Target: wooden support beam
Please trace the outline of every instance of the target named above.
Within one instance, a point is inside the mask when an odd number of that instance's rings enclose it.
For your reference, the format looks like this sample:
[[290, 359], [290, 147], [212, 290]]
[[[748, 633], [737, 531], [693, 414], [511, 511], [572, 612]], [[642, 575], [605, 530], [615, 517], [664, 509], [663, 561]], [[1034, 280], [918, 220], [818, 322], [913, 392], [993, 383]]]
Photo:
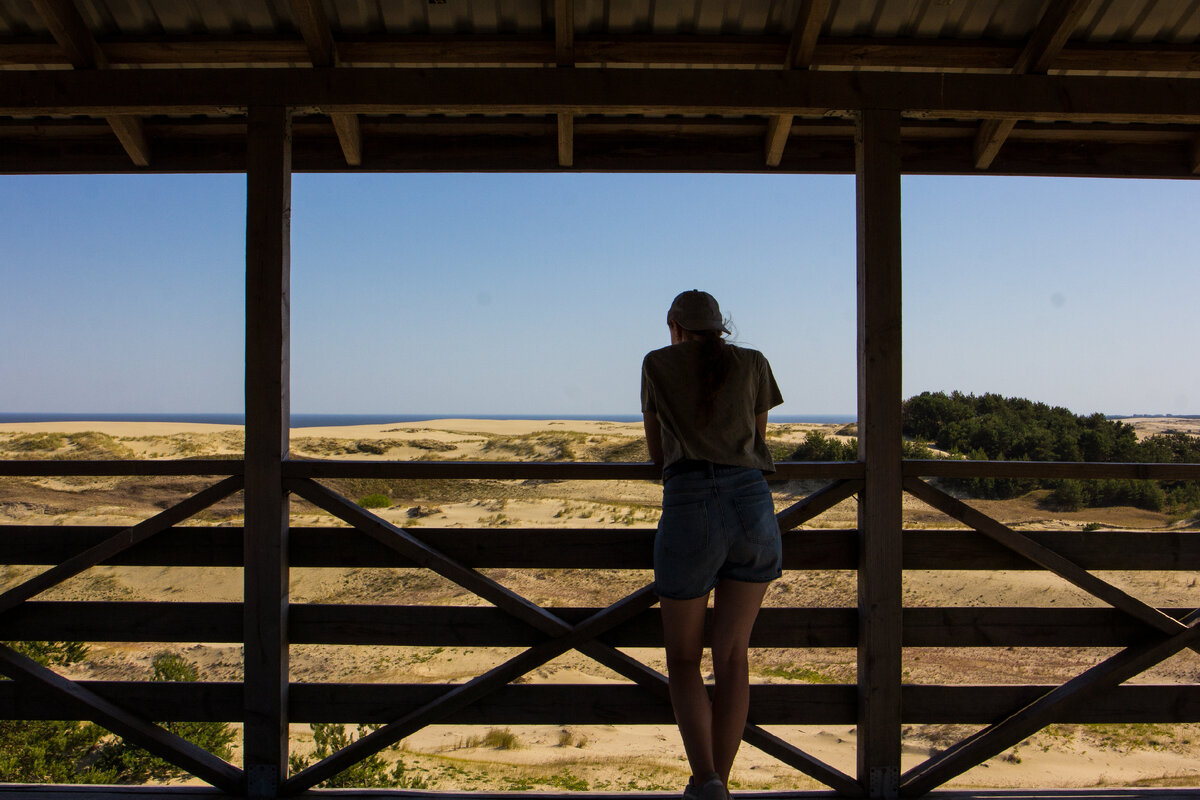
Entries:
[[[813, 60], [819, 35], [829, 8], [829, 0], [802, 0], [793, 30], [784, 64], [784, 69], [808, 69]], [[765, 147], [767, 167], [776, 167], [780, 165], [793, 120], [793, 115], [785, 114], [774, 116], [769, 120]]]
[[317, 67], [337, 67], [340, 62], [338, 51], [324, 6], [321, 0], [291, 0], [291, 6], [313, 65]]
[[[656, 36], [638, 34], [625, 36], [575, 36], [576, 64], [634, 64], [663, 63], [777, 68], [786, 63], [791, 38], [779, 36], [668, 35]], [[541, 36], [433, 35], [384, 35], [338, 38], [337, 47], [340, 65], [449, 64], [539, 64], [555, 62], [555, 43]], [[1027, 42], [941, 39], [824, 37], [817, 43], [812, 61], [813, 66], [874, 69], [1012, 70]], [[306, 43], [291, 38], [164, 38], [117, 35], [103, 38], [103, 51], [110, 64], [163, 67], [181, 64], [270, 66], [294, 63], [312, 58]], [[1105, 71], [1148, 73], [1195, 73], [1200, 71], [1200, 56], [1193, 45], [1164, 43], [1078, 42], [1068, 43], [1047, 66], [1052, 70]], [[0, 66], [53, 65], [72, 63], [54, 42], [23, 38], [0, 40]]]
[[59, 47], [64, 51], [70, 64], [77, 69], [104, 69], [108, 67], [108, 60], [81, 15], [73, 0], [31, 0], [33, 6], [51, 33]]
[[558, 113], [557, 117], [558, 149], [558, 164], [562, 167], [570, 167], [574, 165], [574, 116], [569, 113]]
[[858, 650], [858, 780], [871, 798], [896, 797], [900, 768], [902, 583], [901, 501], [902, 497], [901, 398], [901, 260], [900, 115], [897, 111], [868, 109], [860, 113], [856, 138], [859, 459], [865, 463], [864, 489], [860, 492], [858, 590], [860, 640]]
[[575, 53], [574, 16], [574, 0], [554, 0], [555, 24], [555, 56], [557, 67], [574, 66], [576, 59]]
[[[75, 69], [101, 70], [109, 68], [109, 61], [80, 14], [73, 0], [33, 0], [34, 6]], [[145, 167], [150, 165], [150, 148], [141, 119], [130, 115], [107, 115], [106, 119], [112, 130], [135, 165]]]
[[1200, 134], [1193, 139], [1190, 149], [1190, 154], [1191, 170], [1193, 174], [1200, 175]]
[[289, 505], [282, 481], [282, 464], [289, 451], [291, 135], [289, 109], [276, 106], [256, 106], [249, 109], [247, 124], [246, 449], [245, 460], [244, 626], [245, 630], [244, 665], [245, 699], [244, 761], [249, 795], [273, 798], [286, 777], [288, 746], [287, 694], [289, 671], [287, 630]]
[[863, 484], [862, 480], [846, 480], [835, 482], [811, 494], [780, 512], [776, 514], [779, 527], [785, 532], [815, 517], [862, 490]]
[[[1091, 0], [1052, 0], [1013, 66], [1012, 74], [1044, 73], [1057, 55], [1061, 52]], [[991, 164], [1015, 126], [1016, 119], [987, 120], [981, 127], [973, 148], [976, 169], [986, 170]]]
[[793, 29], [784, 66], [788, 69], [807, 69], [813, 62], [819, 36], [829, 9], [830, 0], [802, 0]]
[[363, 155], [362, 136], [359, 118], [357, 114], [349, 113], [331, 113], [330, 117], [347, 164], [351, 166], [361, 166]]
[[577, 114], [666, 114], [850, 116], [854, 108], [902, 108], [907, 118], [1020, 119], [1065, 122], [1200, 124], [1200, 96], [1190, 79], [863, 72], [634, 69], [562, 69], [552, 68], [449, 68], [419, 71], [406, 68], [138, 70], [78, 71], [6, 71], [0, 86], [0, 115], [200, 113], [227, 115], [247, 106], [276, 104], [323, 113], [467, 113], [544, 115], [567, 111]]
[[[291, 0], [291, 6], [314, 68], [337, 68], [341, 63], [340, 54], [323, 3], [319, 0]], [[355, 113], [333, 112], [330, 117], [347, 164], [353, 166], [362, 166], [362, 135], [358, 117]]]

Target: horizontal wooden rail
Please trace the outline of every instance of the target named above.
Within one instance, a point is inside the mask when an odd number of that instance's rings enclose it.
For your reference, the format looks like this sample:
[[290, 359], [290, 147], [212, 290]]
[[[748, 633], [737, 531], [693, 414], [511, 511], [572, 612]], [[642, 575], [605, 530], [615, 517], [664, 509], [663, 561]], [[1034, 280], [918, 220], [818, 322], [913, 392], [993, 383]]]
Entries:
[[[444, 719], [447, 724], [495, 725], [499, 720], [506, 724], [672, 724], [671, 710], [664, 703], [646, 702], [647, 691], [633, 684], [571, 685], [557, 684], [518, 684], [505, 687]], [[453, 686], [436, 684], [381, 684], [293, 683], [289, 688], [291, 722], [387, 722], [440, 696]], [[133, 712], [158, 721], [241, 721], [243, 688], [241, 683], [200, 683], [80, 681], [82, 687]], [[902, 690], [903, 722], [911, 724], [985, 724], [1051, 691], [1052, 686], [1012, 685], [959, 686], [949, 685], [905, 685]], [[1069, 723], [1200, 722], [1200, 685], [1123, 685], [1055, 721]], [[763, 725], [855, 724], [856, 686], [849, 684], [756, 684], [751, 687], [751, 718]], [[15, 719], [61, 719], [65, 709], [41, 693], [16, 687], [12, 682], [0, 682], [0, 707]]]
[[1200, 464], [1184, 463], [1116, 463], [1070, 462], [992, 461], [964, 461], [947, 459], [943, 460], [904, 460], [902, 469], [905, 477], [1072, 479], [1200, 480]]
[[[289, 478], [471, 479], [526, 480], [661, 480], [661, 470], [650, 463], [588, 462], [500, 462], [438, 461], [290, 460], [283, 463], [284, 477]], [[771, 480], [803, 479], [818, 480], [862, 478], [864, 466], [859, 462], [778, 462]]]
[[[650, 569], [654, 531], [647, 528], [611, 529], [413, 528], [405, 530], [452, 558], [472, 567], [564, 569]], [[1101, 531], [1031, 531], [1026, 536], [1088, 570], [1200, 570], [1200, 531]], [[960, 529], [903, 531], [903, 567], [908, 570], [1037, 570], [1037, 565], [973, 531]], [[127, 566], [240, 567], [242, 563], [242, 532], [241, 528], [175, 527], [102, 563]], [[289, 563], [294, 568], [413, 567], [412, 561], [354, 530], [330, 527], [295, 527], [290, 530]], [[0, 525], [0, 563], [17, 565], [57, 563], [64, 552], [79, 552], [122, 529], [110, 526], [48, 526]], [[784, 534], [784, 568], [790, 570], [854, 570], [857, 566], [857, 532], [838, 529], [800, 529]]]
[[[491, 607], [362, 605], [358, 604], [292, 604], [289, 609], [289, 643], [375, 646], [530, 647], [545, 639], [503, 612]], [[29, 602], [0, 618], [0, 640], [49, 640], [108, 642], [242, 642], [242, 605], [237, 603], [67, 602]], [[1124, 647], [1144, 637], [1145, 629], [1127, 615], [1113, 608], [1034, 607], [935, 607], [904, 609], [902, 641], [908, 647]], [[753, 648], [856, 647], [857, 613], [853, 608], [763, 608], [750, 643]], [[659, 611], [651, 608], [598, 638], [613, 647], [663, 647]], [[595, 608], [551, 607], [547, 610], [573, 625], [600, 611]], [[1167, 608], [1163, 612], [1180, 619], [1191, 609]]]
[[[517, 480], [660, 480], [660, 471], [649, 463], [582, 462], [475, 462], [331, 460], [285, 460], [284, 476], [290, 478], [470, 479]], [[908, 459], [902, 463], [905, 476], [956, 478], [1015, 478], [1200, 480], [1200, 464], [990, 461]], [[187, 459], [173, 460], [0, 460], [0, 476], [161, 476], [172, 475], [221, 476], [242, 474], [244, 466], [240, 459]], [[778, 462], [771, 480], [823, 480], [863, 478], [864, 469], [862, 462]]]
[[178, 460], [0, 460], [0, 476], [26, 477], [97, 476], [229, 476], [244, 474], [244, 462], [240, 459], [182, 459]]

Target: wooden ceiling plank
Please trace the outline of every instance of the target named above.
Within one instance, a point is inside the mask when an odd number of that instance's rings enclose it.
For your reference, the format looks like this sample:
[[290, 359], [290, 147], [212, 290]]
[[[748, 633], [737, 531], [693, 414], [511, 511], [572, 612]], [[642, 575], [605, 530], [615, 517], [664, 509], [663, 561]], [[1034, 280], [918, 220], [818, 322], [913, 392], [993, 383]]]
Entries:
[[[109, 62], [83, 18], [73, 0], [33, 0], [33, 5], [74, 68], [84, 70], [102, 70], [108, 68]], [[149, 167], [151, 153], [149, 143], [142, 122], [138, 117], [130, 115], [106, 115], [109, 126], [134, 164], [140, 167]]]
[[[1012, 70], [1013, 74], [1044, 73], [1048, 66], [1063, 48], [1091, 0], [1052, 0], [1017, 60]], [[981, 127], [974, 146], [975, 166], [977, 170], [985, 170], [989, 168], [1015, 126], [1015, 120], [993, 120], [984, 123]]]
[[[808, 69], [812, 64], [818, 39], [829, 9], [830, 0], [802, 0], [784, 63], [784, 69]], [[777, 167], [781, 162], [794, 116], [784, 114], [769, 118], [765, 146], [765, 156], [767, 167]]]
[[1196, 135], [1191, 144], [1190, 154], [1191, 170], [1193, 174], [1200, 175], [1200, 135]]

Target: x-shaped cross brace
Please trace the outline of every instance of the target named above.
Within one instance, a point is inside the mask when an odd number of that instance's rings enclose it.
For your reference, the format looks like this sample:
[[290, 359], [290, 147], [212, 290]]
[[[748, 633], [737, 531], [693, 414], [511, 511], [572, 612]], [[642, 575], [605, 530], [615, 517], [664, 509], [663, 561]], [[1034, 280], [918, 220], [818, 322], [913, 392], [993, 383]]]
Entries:
[[[667, 677], [595, 638], [657, 602], [650, 585], [640, 589], [575, 626], [468, 567], [435, 550], [400, 527], [394, 526], [312, 480], [287, 480], [284, 487], [338, 517], [422, 567], [427, 568], [469, 590], [551, 638], [385, 726], [361, 738], [345, 748], [289, 778], [280, 789], [285, 795], [301, 792], [441, 718], [506, 685], [510, 681], [570, 649], [576, 649], [651, 691], [656, 697], [669, 702]], [[848, 796], [862, 793], [858, 783], [848, 776], [752, 724], [747, 724], [743, 737], [747, 741]], [[841, 500], [843, 492], [853, 493], [855, 486], [835, 486], [802, 504], [814, 514]]]

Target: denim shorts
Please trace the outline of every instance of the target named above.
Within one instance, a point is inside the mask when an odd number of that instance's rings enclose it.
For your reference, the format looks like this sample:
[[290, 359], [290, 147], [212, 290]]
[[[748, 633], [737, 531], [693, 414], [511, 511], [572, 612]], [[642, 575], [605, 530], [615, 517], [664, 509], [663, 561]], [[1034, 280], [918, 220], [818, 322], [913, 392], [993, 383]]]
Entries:
[[781, 533], [775, 516], [772, 497], [761, 471], [757, 469], [700, 462], [685, 462], [667, 467], [664, 473], [663, 505], [654, 545], [655, 591], [662, 598], [685, 600], [705, 596], [722, 578], [763, 584], [781, 576]]

